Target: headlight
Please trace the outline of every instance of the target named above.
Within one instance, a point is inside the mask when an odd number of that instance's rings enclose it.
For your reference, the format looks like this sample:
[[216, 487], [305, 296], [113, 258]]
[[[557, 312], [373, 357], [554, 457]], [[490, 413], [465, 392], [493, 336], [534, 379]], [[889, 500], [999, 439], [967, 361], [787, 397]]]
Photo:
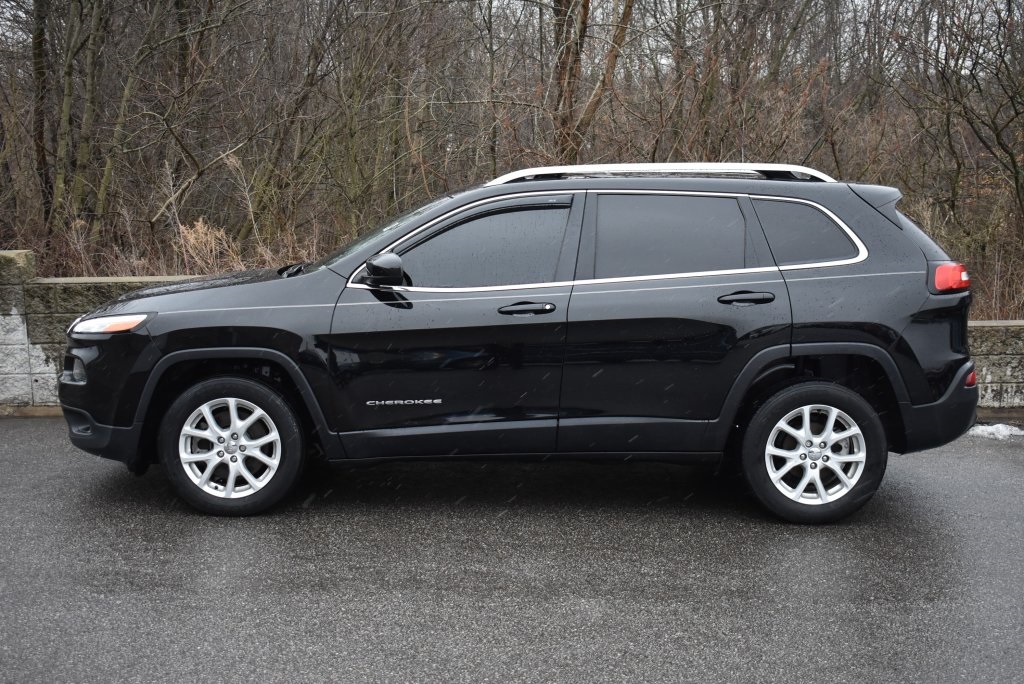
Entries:
[[71, 332], [78, 334], [88, 333], [99, 334], [131, 331], [142, 325], [148, 318], [148, 314], [134, 314], [132, 315], [125, 315], [105, 316], [79, 321], [72, 325]]

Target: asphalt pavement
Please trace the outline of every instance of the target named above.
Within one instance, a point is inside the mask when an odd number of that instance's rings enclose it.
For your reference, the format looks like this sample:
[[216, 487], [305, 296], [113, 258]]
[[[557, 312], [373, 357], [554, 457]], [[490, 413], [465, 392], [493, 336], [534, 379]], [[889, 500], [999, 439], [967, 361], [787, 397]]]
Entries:
[[766, 515], [736, 481], [705, 469], [646, 463], [406, 463], [310, 472], [297, 496], [270, 514], [244, 520], [204, 517], [177, 501], [161, 468], [135, 478], [121, 465], [78, 452], [67, 440], [61, 419], [0, 419], [0, 682], [94, 681], [583, 682], [659, 681], [1024, 682], [1024, 437], [1003, 441], [972, 437], [921, 455], [893, 456], [880, 492], [860, 513], [840, 524], [808, 528], [782, 523]]

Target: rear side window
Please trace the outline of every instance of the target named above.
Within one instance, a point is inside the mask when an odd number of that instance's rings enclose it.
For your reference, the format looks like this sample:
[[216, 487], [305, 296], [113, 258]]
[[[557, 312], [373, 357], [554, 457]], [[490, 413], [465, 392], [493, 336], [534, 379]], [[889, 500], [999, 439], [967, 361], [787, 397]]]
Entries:
[[744, 267], [745, 233], [744, 217], [736, 200], [732, 198], [661, 195], [609, 195], [598, 196], [595, 272], [597, 278], [625, 277], [739, 269]]
[[781, 266], [837, 261], [853, 258], [858, 255], [858, 250], [841, 227], [821, 211], [812, 206], [794, 202], [774, 200], [753, 200], [756, 213], [765, 233], [777, 264]]
[[534, 208], [497, 212], [469, 219], [414, 246], [401, 254], [404, 269], [413, 286], [446, 288], [457, 287], [478, 287], [550, 282], [554, 280], [569, 212], [569, 208]]

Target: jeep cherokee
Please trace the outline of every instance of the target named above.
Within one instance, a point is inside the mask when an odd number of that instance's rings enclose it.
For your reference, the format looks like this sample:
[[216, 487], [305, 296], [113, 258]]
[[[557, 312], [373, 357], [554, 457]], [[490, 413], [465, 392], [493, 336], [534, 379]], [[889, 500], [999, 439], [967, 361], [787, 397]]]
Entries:
[[770, 164], [620, 164], [525, 169], [428, 203], [315, 263], [223, 275], [146, 288], [120, 297], [72, 323], [59, 391], [72, 442], [86, 451], [122, 461], [136, 473], [160, 461], [181, 498], [205, 512], [233, 515], [261, 512], [289, 493], [309, 456], [349, 463], [389, 458], [630, 455], [648, 459], [705, 460], [735, 455], [755, 496], [772, 512], [794, 522], [834, 521], [861, 507], [879, 487], [890, 451], [904, 453], [943, 445], [965, 432], [974, 422], [978, 391], [967, 347], [968, 274], [895, 207], [902, 194], [894, 188], [840, 182], [806, 167]]

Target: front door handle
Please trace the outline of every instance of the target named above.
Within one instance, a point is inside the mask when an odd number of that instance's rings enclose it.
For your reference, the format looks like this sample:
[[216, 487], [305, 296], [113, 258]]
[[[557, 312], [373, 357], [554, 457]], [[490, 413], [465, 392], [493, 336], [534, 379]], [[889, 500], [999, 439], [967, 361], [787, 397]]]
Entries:
[[769, 292], [757, 292], [741, 291], [719, 297], [718, 300], [720, 303], [737, 306], [749, 306], [757, 304], [765, 304], [774, 301], [775, 295]]
[[556, 306], [551, 303], [517, 302], [517, 303], [499, 308], [498, 312], [504, 315], [527, 316], [552, 313], [556, 310]]

